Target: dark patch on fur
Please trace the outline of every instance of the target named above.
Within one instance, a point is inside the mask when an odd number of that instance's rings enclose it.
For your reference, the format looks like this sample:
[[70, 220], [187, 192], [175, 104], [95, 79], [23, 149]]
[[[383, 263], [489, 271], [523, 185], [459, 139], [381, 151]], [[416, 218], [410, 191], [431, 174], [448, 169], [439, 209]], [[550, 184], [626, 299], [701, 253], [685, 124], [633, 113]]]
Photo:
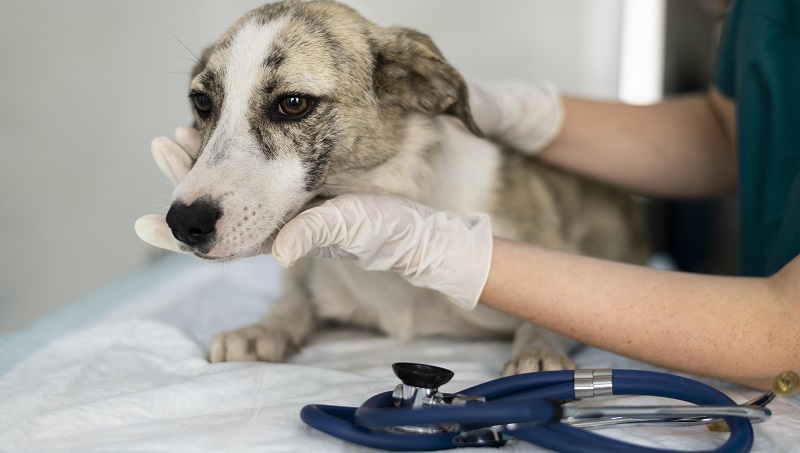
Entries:
[[223, 79], [224, 73], [219, 73], [215, 70], [208, 67], [208, 62], [212, 54], [218, 50], [219, 44], [206, 49], [201, 56], [200, 61], [194, 67], [192, 71], [192, 81], [197, 80], [199, 84], [203, 86], [203, 92], [212, 100], [213, 106], [211, 114], [205, 119], [200, 118], [194, 108], [190, 101], [190, 106], [195, 117], [193, 126], [200, 131], [202, 139], [201, 147], [198, 151], [197, 158], [203, 153], [208, 138], [212, 135], [217, 123], [216, 118], [219, 118], [224, 97]]
[[265, 86], [264, 90], [265, 94], [269, 95], [273, 94], [277, 87], [277, 84], [273, 81], [272, 81]]
[[210, 56], [213, 52], [213, 45], [212, 47], [206, 48], [201, 55], [199, 61], [193, 66], [191, 74], [191, 78], [193, 79], [201, 72], [206, 69]]
[[296, 136], [292, 133], [293, 139], [299, 139], [298, 150], [305, 150], [303, 159], [306, 167], [305, 189], [310, 192], [319, 188], [324, 182], [327, 175], [330, 160], [334, 151], [338, 145], [338, 125], [336, 111], [329, 102], [323, 100], [315, 114], [305, 129], [303, 136]]
[[299, 136], [294, 135], [290, 135], [289, 137], [292, 142], [294, 149], [302, 149], [304, 144]]
[[263, 64], [265, 68], [269, 69], [276, 68], [283, 64], [285, 60], [285, 56], [283, 50], [277, 48], [272, 50], [272, 51], [265, 60]]
[[216, 52], [222, 52], [228, 50], [232, 45], [235, 35], [236, 34], [227, 34], [222, 37], [214, 44], [213, 49]]
[[243, 20], [252, 18], [257, 20], [257, 25], [264, 25], [273, 21], [283, 16], [293, 13], [302, 2], [298, 1], [286, 1], [284, 2], [267, 4], [252, 11], [243, 18]]
[[216, 92], [222, 90], [222, 84], [219, 76], [215, 70], [209, 68], [205, 70], [196, 76], [195, 75], [195, 80], [204, 87], [205, 90], [211, 92]]
[[214, 153], [209, 156], [207, 162], [206, 162], [208, 166], [214, 166], [219, 164], [225, 160], [228, 156], [230, 152], [234, 147], [231, 137], [228, 137], [226, 133], [225, 136], [221, 137], [216, 144], [214, 149]]
[[261, 129], [251, 123], [251, 133], [259, 144], [261, 149], [262, 154], [268, 159], [274, 159], [276, 155], [270, 144]]
[[306, 173], [305, 189], [309, 192], [316, 190], [322, 185], [327, 174], [327, 170], [331, 155], [337, 144], [333, 136], [327, 135], [320, 140], [317, 146], [307, 163], [310, 165]]
[[348, 54], [339, 41], [327, 27], [324, 17], [320, 17], [313, 11], [305, 11], [295, 15], [294, 18], [303, 22], [308, 28], [314, 36], [321, 39], [329, 52], [331, 65], [332, 64], [336, 70], [341, 70], [346, 58]]

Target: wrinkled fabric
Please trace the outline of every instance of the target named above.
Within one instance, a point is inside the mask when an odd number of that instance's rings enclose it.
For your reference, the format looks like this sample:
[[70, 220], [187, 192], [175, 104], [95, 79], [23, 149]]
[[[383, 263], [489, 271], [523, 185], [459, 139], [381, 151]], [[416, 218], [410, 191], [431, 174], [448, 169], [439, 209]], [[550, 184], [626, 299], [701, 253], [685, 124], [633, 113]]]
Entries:
[[[0, 392], [0, 452], [263, 452], [278, 451], [371, 452], [376, 450], [352, 446], [307, 427], [299, 418], [300, 408], [311, 403], [358, 405], [376, 393], [390, 390], [398, 383], [389, 366], [397, 361], [416, 361], [451, 368], [457, 376], [441, 389], [450, 393], [496, 377], [510, 352], [510, 343], [494, 341], [468, 342], [433, 337], [403, 344], [365, 331], [339, 329], [318, 333], [304, 350], [283, 365], [251, 362], [209, 364], [206, 349], [214, 333], [254, 322], [278, 295], [280, 269], [269, 255], [221, 265], [180, 258], [176, 265], [158, 266], [117, 283], [18, 334], [0, 338]], [[797, 452], [800, 445], [800, 397], [774, 401], [772, 420], [755, 426], [756, 438], [754, 452]], [[715, 448], [726, 438], [700, 427], [680, 429], [650, 428], [605, 430], [604, 435], [656, 447], [695, 450]], [[589, 347], [573, 357], [580, 367], [653, 368]], [[722, 382], [708, 382], [740, 402], [760, 393]], [[502, 448], [475, 451], [541, 452], [540, 448], [521, 442]], [[654, 404], [663, 400], [653, 398], [614, 397], [614, 404]], [[10, 351], [20, 351], [32, 348], [14, 360]]]

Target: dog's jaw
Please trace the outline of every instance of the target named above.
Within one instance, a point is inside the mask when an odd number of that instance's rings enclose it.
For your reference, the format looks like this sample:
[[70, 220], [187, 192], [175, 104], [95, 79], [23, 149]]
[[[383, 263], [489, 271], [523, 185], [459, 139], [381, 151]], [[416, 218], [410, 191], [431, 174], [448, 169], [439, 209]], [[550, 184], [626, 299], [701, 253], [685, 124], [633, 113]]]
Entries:
[[195, 251], [187, 250], [197, 257], [208, 261], [225, 262], [233, 261], [242, 258], [250, 257], [270, 253], [276, 232], [256, 247], [250, 248], [245, 248], [237, 253], [221, 256], [214, 256], [215, 251], [212, 249], [209, 253], [204, 253], [194, 250]]

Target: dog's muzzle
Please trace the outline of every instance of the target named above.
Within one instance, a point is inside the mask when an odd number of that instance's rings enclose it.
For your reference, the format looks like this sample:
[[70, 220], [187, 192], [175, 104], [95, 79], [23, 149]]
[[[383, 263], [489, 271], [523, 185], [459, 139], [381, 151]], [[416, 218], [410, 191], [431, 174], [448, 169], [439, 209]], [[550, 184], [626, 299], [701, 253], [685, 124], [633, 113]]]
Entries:
[[178, 201], [174, 202], [167, 213], [166, 221], [176, 239], [189, 246], [196, 248], [202, 248], [209, 247], [213, 242], [216, 236], [216, 223], [223, 213], [219, 203], [209, 197], [202, 197], [188, 205]]

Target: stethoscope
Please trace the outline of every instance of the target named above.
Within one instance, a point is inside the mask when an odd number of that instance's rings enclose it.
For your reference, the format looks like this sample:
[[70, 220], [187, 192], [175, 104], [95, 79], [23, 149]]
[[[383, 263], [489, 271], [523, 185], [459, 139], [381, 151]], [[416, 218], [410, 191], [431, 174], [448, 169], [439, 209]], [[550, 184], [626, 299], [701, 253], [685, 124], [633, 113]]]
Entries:
[[[582, 428], [592, 429], [624, 425], [687, 425], [707, 424], [712, 431], [730, 431], [729, 439], [712, 452], [748, 452], [754, 442], [752, 423], [768, 420], [772, 412], [765, 407], [776, 395], [789, 395], [798, 384], [798, 375], [788, 371], [776, 378], [777, 385], [760, 397], [740, 405], [716, 389], [691, 379], [658, 372], [602, 369], [528, 373], [496, 379], [452, 394], [443, 394], [437, 389], [453, 378], [453, 372], [436, 366], [410, 363], [394, 363], [393, 370], [402, 382], [391, 392], [384, 392], [369, 398], [359, 408], [327, 405], [306, 405], [301, 411], [301, 420], [322, 432], [359, 445], [393, 451], [425, 451], [467, 447], [499, 447], [512, 439], [520, 439], [558, 452], [673, 452], [617, 441]], [[609, 395], [648, 395], [686, 401], [697, 406], [582, 406], [574, 404], [574, 400]]]

